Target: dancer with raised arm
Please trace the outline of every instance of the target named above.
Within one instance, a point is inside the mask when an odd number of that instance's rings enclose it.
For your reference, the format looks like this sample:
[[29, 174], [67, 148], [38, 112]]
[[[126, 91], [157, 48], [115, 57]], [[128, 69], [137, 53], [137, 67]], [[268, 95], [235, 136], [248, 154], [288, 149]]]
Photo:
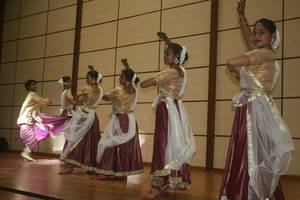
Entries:
[[162, 192], [166, 191], [169, 195], [174, 196], [176, 195], [176, 190], [184, 190], [189, 188], [191, 184], [190, 165], [192, 156], [195, 151], [195, 144], [194, 137], [192, 133], [188, 117], [181, 99], [186, 88], [187, 80], [186, 70], [181, 66], [189, 58], [185, 47], [176, 43], [172, 43], [165, 33], [159, 31], [158, 36], [165, 41], [166, 45], [164, 53], [164, 63], [170, 67], [160, 72], [154, 77], [147, 79], [140, 84], [142, 88], [158, 85], [159, 92], [153, 104], [156, 108], [156, 115], [154, 137], [153, 154], [151, 168], [151, 190], [141, 200], [147, 200], [154, 199], [159, 196]]
[[129, 66], [127, 59], [121, 59], [125, 69], [122, 70], [119, 80], [121, 87], [117, 87], [112, 90], [103, 96], [103, 100], [112, 102], [112, 106], [113, 112], [110, 121], [103, 134], [99, 142], [98, 147], [97, 161], [100, 163], [97, 166], [97, 179], [119, 179], [126, 180], [127, 176], [138, 174], [143, 172], [143, 163], [139, 139], [137, 123], [135, 119], [134, 112], [137, 102], [138, 96], [138, 92], [136, 85], [139, 81], [139, 79], [133, 70]]
[[284, 196], [279, 181], [281, 176], [287, 173], [288, 167], [292, 158], [293, 142], [289, 131], [281, 116], [271, 95], [280, 74], [280, 67], [276, 59], [275, 51], [278, 47], [280, 43], [280, 35], [273, 21], [263, 18], [256, 21], [252, 33], [244, 13], [246, 0], [242, 0], [238, 2], [238, 11], [241, 29], [243, 36], [250, 51], [243, 55], [232, 58], [227, 61], [227, 66], [232, 75], [239, 81], [242, 91], [233, 97], [233, 105], [237, 107], [235, 115], [231, 138], [229, 146], [224, 175], [220, 191], [220, 200], [284, 200]]
[[89, 66], [89, 71], [86, 76], [86, 81], [87, 85], [83, 89], [79, 91], [75, 98], [78, 104], [77, 109], [75, 113], [72, 117], [67, 127], [64, 128], [62, 132], [64, 133], [66, 140], [67, 144], [64, 149], [61, 155], [61, 158], [64, 162], [64, 169], [58, 174], [69, 174], [73, 172], [74, 167], [78, 167], [94, 172], [96, 171], [96, 164], [97, 146], [100, 139], [99, 121], [95, 109], [99, 103], [102, 98], [102, 88], [98, 84], [102, 79], [102, 75], [94, 70], [93, 66]]

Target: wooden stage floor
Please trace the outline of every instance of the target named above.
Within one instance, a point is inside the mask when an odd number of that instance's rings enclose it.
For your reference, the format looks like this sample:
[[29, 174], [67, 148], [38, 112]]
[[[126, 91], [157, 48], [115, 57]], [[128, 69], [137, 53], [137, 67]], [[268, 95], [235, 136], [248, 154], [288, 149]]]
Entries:
[[[58, 175], [59, 167], [60, 162], [55, 158], [34, 155], [38, 162], [24, 162], [17, 153], [0, 153], [0, 200], [7, 200], [55, 199], [78, 199], [91, 200], [95, 199], [102, 200], [137, 200], [149, 190], [149, 168], [147, 165], [143, 174], [129, 177], [127, 182], [123, 181], [92, 180], [92, 175], [86, 174], [84, 170], [76, 169], [75, 173], [71, 175]], [[200, 170], [192, 170], [192, 187], [189, 191], [179, 192], [176, 198], [178, 200], [217, 200], [217, 197], [222, 175], [221, 171], [207, 172]], [[286, 196], [286, 200], [300, 200], [300, 177], [284, 177], [282, 181], [282, 185]], [[171, 199], [175, 199], [174, 197], [162, 196], [156, 200]]]

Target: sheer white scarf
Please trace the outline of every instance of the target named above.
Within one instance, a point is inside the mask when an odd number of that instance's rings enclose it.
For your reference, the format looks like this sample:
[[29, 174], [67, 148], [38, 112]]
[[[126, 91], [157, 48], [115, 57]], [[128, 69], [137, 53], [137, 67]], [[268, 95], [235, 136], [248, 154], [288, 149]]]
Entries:
[[112, 112], [112, 116], [109, 123], [104, 132], [98, 144], [97, 159], [98, 164], [101, 160], [105, 149], [123, 144], [131, 140], [136, 134], [136, 122], [135, 117], [133, 111], [135, 110], [137, 102], [138, 96], [138, 91], [136, 87], [134, 85], [135, 93], [135, 98], [134, 102], [131, 107], [131, 112], [127, 113], [129, 120], [129, 125], [127, 133], [123, 132], [120, 126], [119, 120], [116, 114]]

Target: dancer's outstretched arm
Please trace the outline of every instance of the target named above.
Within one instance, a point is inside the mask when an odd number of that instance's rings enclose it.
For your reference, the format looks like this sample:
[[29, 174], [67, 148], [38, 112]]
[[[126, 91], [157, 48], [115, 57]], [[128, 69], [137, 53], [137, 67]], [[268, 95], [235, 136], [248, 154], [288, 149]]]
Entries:
[[[148, 79], [147, 79], [141, 82], [140, 86], [143, 88], [145, 88], [156, 85], [156, 82], [154, 78], [153, 77]], [[160, 39], [164, 40], [165, 44], [167, 45], [171, 43], [171, 41], [168, 37], [166, 33], [162, 32], [158, 32], [157, 34]]]
[[243, 35], [243, 37], [249, 50], [252, 50], [256, 48], [252, 40], [252, 33], [246, 17], [245, 14], [245, 12], [246, 0], [242, 0], [238, 1], [237, 11], [239, 18], [240, 28]]

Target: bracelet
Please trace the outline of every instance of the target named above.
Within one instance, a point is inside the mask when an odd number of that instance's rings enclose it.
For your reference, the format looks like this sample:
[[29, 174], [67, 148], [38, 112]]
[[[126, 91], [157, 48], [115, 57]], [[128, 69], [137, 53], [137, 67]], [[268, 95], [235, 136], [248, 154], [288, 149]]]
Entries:
[[240, 24], [243, 25], [247, 25], [249, 23], [246, 21], [240, 21]]

